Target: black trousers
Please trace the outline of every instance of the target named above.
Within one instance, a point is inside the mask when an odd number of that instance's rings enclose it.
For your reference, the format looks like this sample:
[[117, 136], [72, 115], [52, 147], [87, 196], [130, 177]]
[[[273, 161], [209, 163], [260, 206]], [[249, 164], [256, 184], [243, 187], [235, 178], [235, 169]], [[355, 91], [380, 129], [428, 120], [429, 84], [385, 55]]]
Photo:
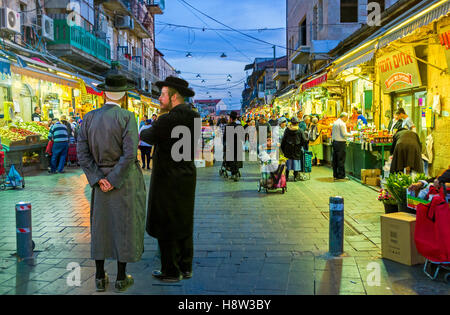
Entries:
[[170, 276], [177, 277], [183, 272], [192, 272], [193, 250], [193, 236], [191, 235], [183, 239], [175, 240], [158, 240], [159, 245], [161, 254], [161, 272], [166, 275]]
[[333, 167], [333, 176], [334, 178], [341, 179], [345, 178], [345, 171], [346, 149], [346, 142], [344, 141], [333, 141], [332, 147], [333, 147], [332, 165]]
[[146, 165], [146, 159], [147, 161], [147, 168], [150, 168], [150, 164], [151, 152], [152, 147], [144, 146], [140, 146], [142, 160], [143, 166], [144, 169]]

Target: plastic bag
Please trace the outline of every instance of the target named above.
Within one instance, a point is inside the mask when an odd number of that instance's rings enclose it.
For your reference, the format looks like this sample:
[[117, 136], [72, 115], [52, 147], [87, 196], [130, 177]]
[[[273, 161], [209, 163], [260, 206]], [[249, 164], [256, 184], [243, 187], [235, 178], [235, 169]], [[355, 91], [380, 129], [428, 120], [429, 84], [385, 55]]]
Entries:
[[23, 179], [20, 175], [13, 164], [11, 167], [7, 177], [6, 186], [15, 188], [23, 185]]

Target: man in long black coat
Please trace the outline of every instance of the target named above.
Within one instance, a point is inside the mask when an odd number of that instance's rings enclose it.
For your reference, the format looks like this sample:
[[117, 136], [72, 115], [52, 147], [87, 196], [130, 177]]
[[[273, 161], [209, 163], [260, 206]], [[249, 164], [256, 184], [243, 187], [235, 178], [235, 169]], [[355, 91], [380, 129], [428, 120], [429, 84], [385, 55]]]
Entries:
[[[164, 81], [155, 83], [161, 90], [160, 102], [162, 107], [170, 107], [170, 113], [161, 116], [153, 123], [152, 128], [141, 131], [141, 140], [156, 146], [153, 156], [153, 166], [149, 197], [146, 229], [149, 235], [157, 238], [161, 253], [161, 270], [153, 271], [153, 276], [162, 281], [169, 282], [176, 282], [192, 276], [193, 242], [193, 226], [196, 180], [196, 170], [194, 159], [197, 143], [201, 130], [201, 123], [199, 114], [192, 110], [191, 106], [184, 104], [184, 97], [194, 97], [194, 92], [188, 88], [188, 83], [180, 78], [169, 77]], [[191, 138], [185, 139], [186, 135], [182, 134], [176, 138], [172, 138], [173, 129], [182, 131], [189, 129]], [[180, 139], [188, 140], [189, 148], [185, 147], [180, 151], [178, 147]], [[176, 155], [181, 152], [188, 156], [179, 161]], [[194, 127], [196, 117], [198, 121], [198, 131]]]

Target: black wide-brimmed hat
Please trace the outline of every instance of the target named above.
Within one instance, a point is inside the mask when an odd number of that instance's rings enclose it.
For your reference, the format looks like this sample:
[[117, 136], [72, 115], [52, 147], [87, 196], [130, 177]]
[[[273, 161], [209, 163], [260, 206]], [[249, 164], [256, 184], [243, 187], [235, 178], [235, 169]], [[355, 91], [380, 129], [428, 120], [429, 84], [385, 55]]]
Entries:
[[165, 86], [165, 87], [169, 87], [173, 88], [179, 92], [182, 96], [187, 97], [192, 97], [196, 94], [193, 90], [188, 87], [189, 83], [183, 79], [172, 76], [170, 76], [165, 79], [165, 81], [159, 81], [155, 83], [156, 86], [161, 89]]
[[122, 92], [136, 89], [136, 86], [131, 82], [124, 75], [116, 74], [110, 74], [112, 75], [108, 75], [105, 79], [105, 83], [99, 84], [96, 88], [99, 90], [107, 92]]

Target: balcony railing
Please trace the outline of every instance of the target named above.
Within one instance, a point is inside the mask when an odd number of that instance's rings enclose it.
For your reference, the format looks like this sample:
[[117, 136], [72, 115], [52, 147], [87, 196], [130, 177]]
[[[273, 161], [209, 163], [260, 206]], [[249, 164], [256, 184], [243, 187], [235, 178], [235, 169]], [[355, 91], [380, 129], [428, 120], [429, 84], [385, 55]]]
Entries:
[[55, 45], [68, 44], [84, 52], [89, 54], [106, 63], [111, 64], [111, 53], [110, 46], [104, 41], [96, 37], [96, 36], [79, 26], [69, 26], [66, 20], [54, 20], [54, 40], [48, 44], [50, 46]]
[[121, 67], [121, 69], [128, 72], [132, 76], [137, 79], [145, 78], [147, 81], [154, 82], [158, 81], [158, 77], [153, 74], [151, 70], [144, 67], [141, 62], [139, 62], [142, 58], [132, 58], [131, 60], [123, 53], [119, 53], [117, 60], [116, 60]]

